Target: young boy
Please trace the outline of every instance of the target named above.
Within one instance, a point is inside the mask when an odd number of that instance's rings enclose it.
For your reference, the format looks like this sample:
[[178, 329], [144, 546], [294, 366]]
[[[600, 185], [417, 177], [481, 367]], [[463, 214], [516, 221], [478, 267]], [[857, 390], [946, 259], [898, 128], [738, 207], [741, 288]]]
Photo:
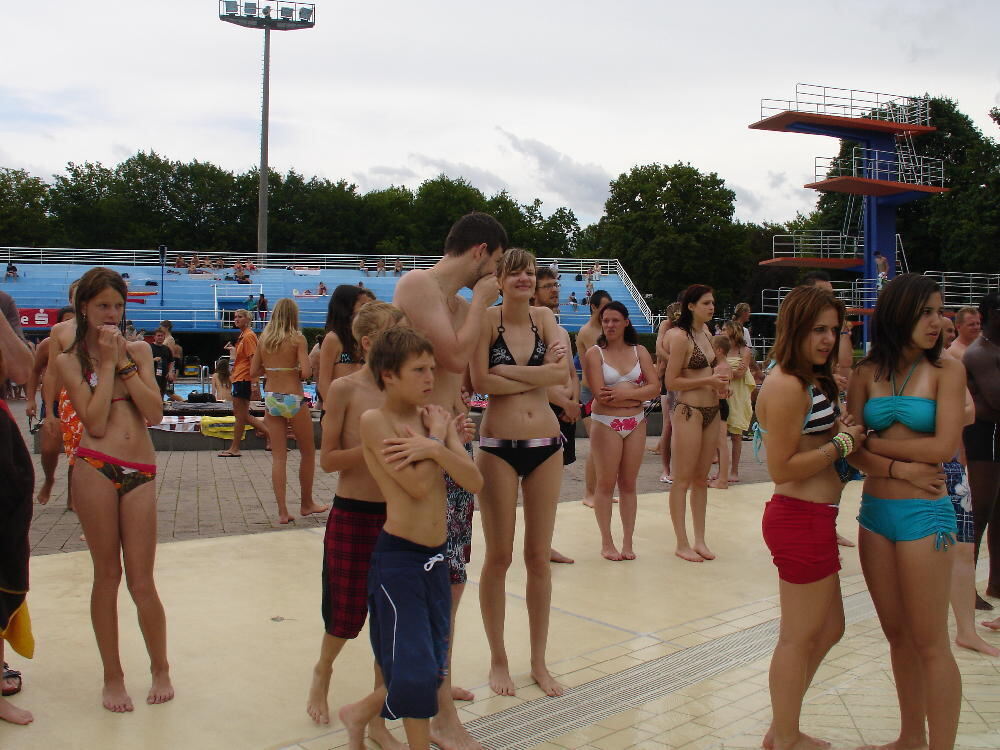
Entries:
[[384, 332], [369, 350], [368, 364], [377, 386], [385, 392], [384, 406], [364, 412], [360, 423], [364, 458], [386, 501], [386, 520], [372, 556], [368, 585], [371, 643], [386, 683], [359, 702], [343, 707], [338, 714], [348, 732], [351, 750], [364, 750], [364, 728], [376, 714], [389, 719], [403, 718], [408, 746], [413, 750], [429, 749], [429, 719], [438, 712], [437, 692], [446, 672], [451, 599], [446, 552], [446, 497], [443, 471], [469, 492], [479, 493], [483, 479], [463, 446], [465, 414], [456, 417], [430, 401], [433, 391], [435, 362], [431, 342], [413, 328], [397, 327]]
[[[729, 442], [727, 421], [729, 414], [729, 406], [726, 400], [730, 393], [728, 387], [723, 391], [719, 391], [720, 401], [720, 441], [718, 449], [718, 455], [719, 473], [709, 482], [709, 486], [718, 489], [729, 489], [730, 463]], [[711, 340], [713, 350], [717, 363], [712, 373], [724, 377], [727, 383], [732, 377], [733, 371], [727, 360], [732, 345], [728, 336], [722, 335], [715, 335]]]
[[[317, 724], [329, 724], [328, 694], [334, 661], [347, 641], [358, 637], [367, 617], [367, 582], [371, 555], [385, 520], [385, 503], [382, 493], [363, 461], [360, 431], [361, 416], [366, 410], [381, 408], [385, 394], [377, 387], [370, 368], [363, 369], [332, 382], [324, 399], [327, 409], [324, 416], [320, 464], [325, 472], [339, 472], [337, 491], [328, 519], [324, 543], [322, 614], [325, 628], [320, 655], [315, 667], [307, 704], [307, 712]], [[352, 324], [352, 332], [366, 356], [376, 335], [399, 323], [404, 314], [397, 308], [385, 302], [372, 302], [359, 311]], [[381, 718], [375, 718], [369, 724], [368, 735], [385, 750], [402, 750], [404, 746], [390, 734]], [[382, 674], [376, 666], [375, 685], [382, 686]]]

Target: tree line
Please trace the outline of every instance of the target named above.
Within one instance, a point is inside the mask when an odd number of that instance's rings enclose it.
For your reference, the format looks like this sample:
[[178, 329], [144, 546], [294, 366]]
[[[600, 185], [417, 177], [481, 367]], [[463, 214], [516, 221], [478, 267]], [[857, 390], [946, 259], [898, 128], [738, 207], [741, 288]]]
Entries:
[[[269, 245], [273, 250], [306, 253], [365, 253], [389, 256], [438, 254], [453, 219], [473, 209], [491, 212], [506, 226], [512, 242], [547, 257], [618, 257], [656, 310], [664, 308], [688, 283], [712, 283], [723, 304], [760, 300], [760, 289], [794, 284], [800, 271], [758, 266], [759, 261], [771, 257], [771, 236], [799, 229], [840, 229], [846, 209], [845, 195], [820, 193], [815, 210], [784, 223], [746, 223], [735, 220], [735, 194], [718, 174], [681, 163], [638, 165], [611, 181], [603, 214], [597, 222], [582, 228], [572, 210], [562, 206], [545, 215], [541, 201], [520, 202], [503, 190], [489, 197], [460, 177], [440, 175], [413, 189], [394, 186], [362, 193], [354, 183], [307, 177], [297, 172], [270, 173]], [[248, 255], [256, 245], [257, 169], [238, 174], [208, 163], [171, 161], [153, 152], [140, 152], [112, 168], [94, 162], [71, 163], [49, 182], [20, 170], [0, 168], [0, 245], [146, 249], [165, 244], [182, 252], [222, 251]], [[944, 159], [949, 194], [901, 206], [898, 223], [912, 268], [964, 271], [997, 271], [1000, 242], [1000, 144], [982, 133], [949, 99], [935, 98], [931, 103], [935, 133], [917, 138], [917, 153]], [[992, 110], [990, 115], [1000, 126], [1000, 110]], [[841, 153], [846, 155], [853, 144], [844, 142]]]

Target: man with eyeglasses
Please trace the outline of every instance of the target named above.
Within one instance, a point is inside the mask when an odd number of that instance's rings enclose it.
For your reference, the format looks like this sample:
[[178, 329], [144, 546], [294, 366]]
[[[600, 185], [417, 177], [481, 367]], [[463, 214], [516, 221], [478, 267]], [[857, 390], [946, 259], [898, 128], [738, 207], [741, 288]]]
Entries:
[[[560, 429], [564, 438], [563, 447], [563, 463], [565, 467], [576, 461], [575, 441], [576, 423], [580, 417], [579, 384], [575, 366], [571, 358], [567, 357], [567, 377], [565, 383], [547, 388], [549, 403], [559, 420]], [[560, 285], [557, 274], [550, 268], [537, 268], [535, 296], [533, 304], [551, 309], [558, 315], [560, 300], [559, 295]], [[552, 562], [570, 564], [575, 561], [552, 548], [549, 556]], [[570, 337], [566, 329], [560, 326], [560, 342], [566, 345], [567, 351], [571, 351]]]

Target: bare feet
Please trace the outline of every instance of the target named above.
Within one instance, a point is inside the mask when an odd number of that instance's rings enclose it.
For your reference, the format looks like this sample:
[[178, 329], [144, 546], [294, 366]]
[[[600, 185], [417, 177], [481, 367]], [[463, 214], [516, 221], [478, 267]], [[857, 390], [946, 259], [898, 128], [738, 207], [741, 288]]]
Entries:
[[242, 452], [238, 451], [234, 452], [230, 450], [224, 450], [217, 454], [218, 457], [240, 457]]
[[33, 721], [33, 716], [29, 711], [19, 708], [11, 703], [5, 698], [0, 697], [0, 720], [19, 725], [27, 725]]
[[571, 564], [575, 563], [574, 559], [568, 557], [559, 552], [556, 549], [552, 548], [550, 550], [550, 561], [554, 563]]
[[708, 487], [723, 490], [729, 490], [729, 485], [728, 481], [723, 480], [713, 479], [708, 482]]
[[294, 521], [295, 517], [290, 514], [286, 513], [284, 514], [279, 514], [279, 524], [283, 525], [287, 525], [289, 522]]
[[981, 625], [992, 630], [996, 631], [1000, 631], [1000, 617], [990, 621], [982, 621]]
[[377, 717], [368, 723], [368, 738], [379, 745], [382, 750], [406, 750], [408, 745], [397, 740], [390, 732], [386, 726], [384, 721], [381, 717]]
[[854, 547], [856, 546], [854, 542], [838, 533], [837, 536], [837, 543], [839, 546], [850, 547]]
[[728, 479], [729, 484], [730, 483], [739, 483], [740, 481], [739, 477], [737, 476], [733, 476], [731, 475]]
[[[782, 745], [780, 750], [826, 750], [832, 747], [831, 743], [827, 741], [818, 739], [804, 733], [800, 732], [797, 740], [790, 744]], [[773, 728], [769, 728], [762, 742], [762, 747], [765, 750], [775, 750], [779, 747], [775, 742]]]
[[490, 670], [489, 679], [490, 688], [498, 695], [515, 696], [515, 686], [509, 672], [509, 668], [505, 665], [492, 665]]
[[329, 505], [307, 505], [303, 504], [300, 509], [300, 514], [304, 517], [312, 514], [316, 514], [325, 512], [329, 509]]
[[332, 666], [323, 666], [318, 664], [314, 667], [312, 680], [307, 701], [307, 713], [315, 723], [325, 725], [330, 723], [328, 700], [328, 694], [332, 671]]
[[697, 562], [699, 563], [704, 562], [704, 558], [691, 548], [677, 548], [675, 551], [675, 555], [689, 562]]
[[955, 642], [957, 646], [981, 653], [993, 657], [1000, 656], [1000, 649], [993, 646], [988, 643], [976, 634], [971, 637], [956, 637]]
[[53, 485], [53, 481], [44, 482], [38, 493], [37, 500], [38, 504], [45, 505], [49, 502]]
[[468, 732], [458, 719], [457, 712], [453, 710], [440, 712], [436, 717], [431, 720], [430, 739], [443, 750], [483, 750], [482, 745], [474, 738]]
[[594, 501], [592, 497], [585, 497], [582, 502], [584, 506], [593, 509], [594, 507]]
[[475, 696], [473, 692], [458, 686], [452, 685], [451, 690], [452, 700], [470, 702], [475, 700]]
[[123, 677], [115, 680], [106, 681], [102, 693], [102, 702], [104, 707], [109, 711], [119, 713], [130, 712], [134, 709], [132, 701], [125, 688]]
[[366, 750], [364, 738], [366, 722], [367, 717], [363, 715], [362, 707], [357, 703], [342, 707], [338, 712], [338, 716], [348, 734], [348, 742], [347, 747], [351, 750]]
[[624, 559], [621, 554], [614, 545], [606, 547], [602, 547], [601, 554], [605, 559], [613, 561], [620, 561]]
[[531, 676], [546, 695], [552, 697], [557, 697], [562, 696], [565, 692], [565, 687], [555, 680], [545, 667], [536, 668], [531, 670]]
[[661, 454], [660, 453], [659, 445], [657, 444], [656, 446], [647, 449], [649, 453], [657, 455]]
[[623, 545], [621, 552], [621, 559], [628, 561], [635, 560], [637, 556], [633, 549], [630, 545]]
[[716, 556], [711, 551], [705, 543], [696, 543], [693, 547], [693, 551], [706, 560], [714, 560]]
[[153, 673], [152, 684], [146, 700], [147, 704], [153, 705], [167, 702], [174, 698], [174, 690], [168, 672]]

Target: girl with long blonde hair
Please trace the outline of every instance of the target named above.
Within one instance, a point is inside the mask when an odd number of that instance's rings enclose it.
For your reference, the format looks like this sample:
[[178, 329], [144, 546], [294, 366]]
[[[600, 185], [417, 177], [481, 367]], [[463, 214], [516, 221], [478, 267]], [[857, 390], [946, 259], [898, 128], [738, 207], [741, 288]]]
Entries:
[[326, 511], [328, 506], [315, 504], [312, 495], [315, 467], [315, 443], [311, 413], [306, 403], [302, 381], [310, 377], [311, 371], [305, 336], [299, 330], [298, 307], [291, 298], [283, 298], [278, 301], [262, 334], [250, 368], [251, 378], [267, 376], [264, 420], [272, 448], [272, 481], [279, 513], [279, 523], [286, 524], [295, 518], [288, 513], [286, 498], [287, 464], [287, 431], [290, 426], [300, 451], [299, 479], [301, 496], [300, 512], [303, 516]]

